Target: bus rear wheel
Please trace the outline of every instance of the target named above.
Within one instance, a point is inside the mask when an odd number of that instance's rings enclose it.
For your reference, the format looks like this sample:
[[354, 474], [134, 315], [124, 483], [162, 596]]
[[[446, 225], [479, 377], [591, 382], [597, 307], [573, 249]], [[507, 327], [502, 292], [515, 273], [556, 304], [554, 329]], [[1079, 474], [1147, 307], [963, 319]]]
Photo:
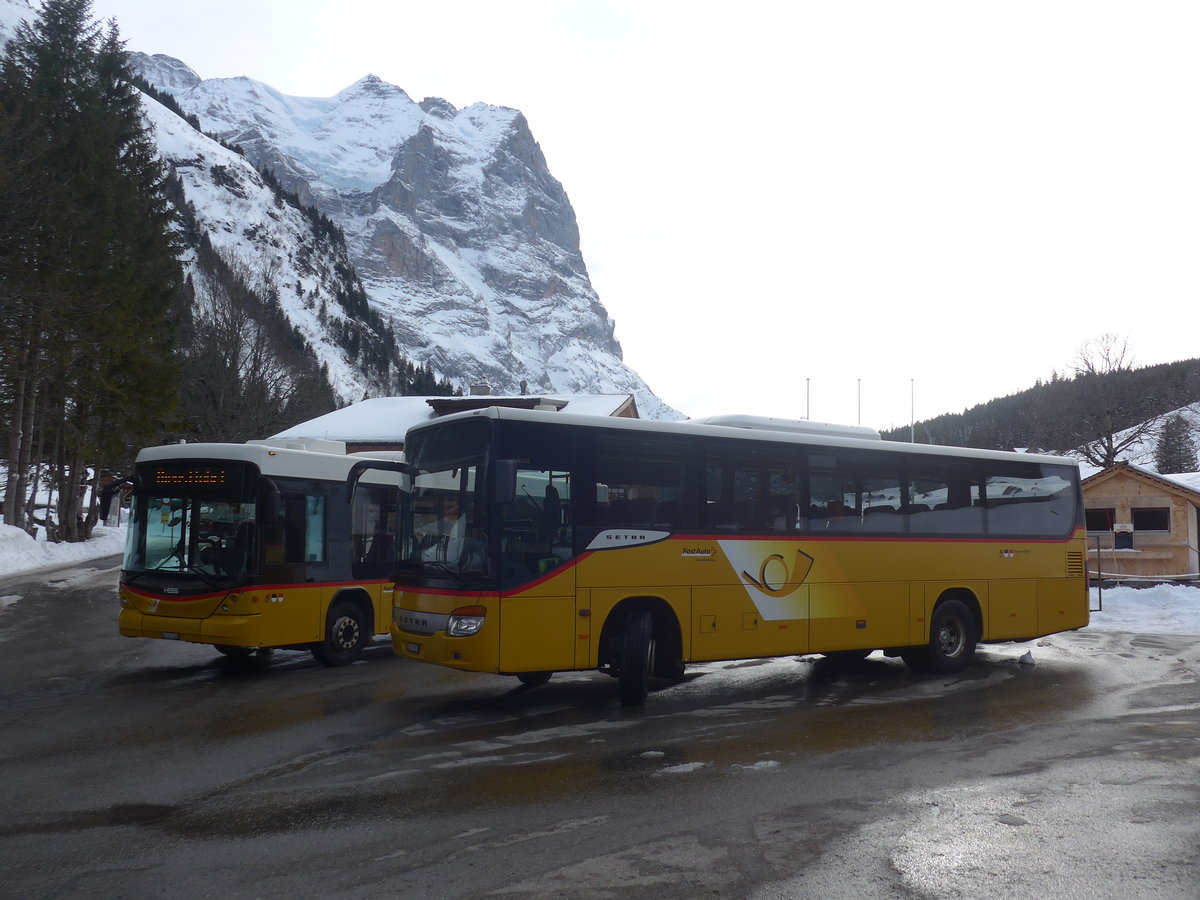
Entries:
[[647, 697], [650, 675], [654, 667], [655, 643], [653, 635], [653, 620], [650, 612], [642, 610], [629, 613], [625, 618], [618, 680], [621, 704], [633, 706], [643, 705]]
[[964, 602], [951, 598], [940, 604], [935, 610], [931, 620], [930, 639], [926, 646], [910, 649], [901, 653], [902, 659], [915, 671], [928, 671], [945, 674], [961, 671], [971, 662], [975, 653], [978, 637], [974, 615]]
[[516, 676], [522, 685], [529, 687], [535, 687], [545, 684], [550, 681], [553, 673], [549, 671], [518, 673]]
[[371, 635], [364, 615], [357, 605], [346, 600], [334, 602], [328, 613], [324, 640], [312, 646], [311, 652], [317, 660], [328, 666], [342, 666], [350, 664], [360, 658]]

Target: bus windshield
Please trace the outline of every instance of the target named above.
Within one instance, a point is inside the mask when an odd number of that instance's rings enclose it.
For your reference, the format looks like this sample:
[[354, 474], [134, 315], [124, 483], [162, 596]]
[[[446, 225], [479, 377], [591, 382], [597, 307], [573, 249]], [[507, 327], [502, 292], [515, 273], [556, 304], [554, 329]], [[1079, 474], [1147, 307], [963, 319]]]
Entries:
[[410, 501], [411, 528], [406, 529], [407, 536], [400, 560], [402, 572], [407, 575], [419, 572], [434, 576], [449, 575], [459, 586], [491, 573], [486, 541], [486, 517], [488, 505], [484, 500], [483, 484], [487, 461], [487, 422], [469, 421], [412, 435], [406, 448], [409, 462], [421, 471], [414, 479]]
[[254, 473], [246, 467], [227, 463], [220, 466], [158, 464], [147, 465], [139, 473], [139, 487], [128, 532], [123, 567], [126, 571], [189, 574], [205, 578], [242, 577], [257, 571], [257, 506], [253, 491]]

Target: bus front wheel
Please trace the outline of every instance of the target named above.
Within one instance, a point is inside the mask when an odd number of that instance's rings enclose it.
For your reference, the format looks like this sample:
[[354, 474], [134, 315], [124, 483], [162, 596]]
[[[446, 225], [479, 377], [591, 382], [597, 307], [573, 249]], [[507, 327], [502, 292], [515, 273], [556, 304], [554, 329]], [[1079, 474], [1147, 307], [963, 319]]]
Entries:
[[516, 676], [522, 685], [529, 687], [534, 687], [546, 684], [550, 681], [553, 673], [549, 671], [518, 673]]
[[324, 640], [314, 645], [311, 650], [314, 657], [327, 666], [340, 666], [347, 665], [360, 658], [370, 636], [367, 623], [363, 613], [356, 604], [345, 600], [335, 602], [328, 613]]
[[901, 654], [904, 661], [915, 671], [930, 671], [944, 674], [960, 671], [970, 663], [974, 656], [978, 639], [974, 615], [965, 603], [956, 599], [949, 599], [939, 605], [932, 616], [929, 643], [922, 647], [909, 649]]
[[655, 642], [653, 635], [653, 620], [650, 612], [642, 610], [630, 613], [625, 617], [619, 673], [619, 691], [622, 704], [635, 706], [644, 704], [648, 693], [649, 679], [654, 667]]

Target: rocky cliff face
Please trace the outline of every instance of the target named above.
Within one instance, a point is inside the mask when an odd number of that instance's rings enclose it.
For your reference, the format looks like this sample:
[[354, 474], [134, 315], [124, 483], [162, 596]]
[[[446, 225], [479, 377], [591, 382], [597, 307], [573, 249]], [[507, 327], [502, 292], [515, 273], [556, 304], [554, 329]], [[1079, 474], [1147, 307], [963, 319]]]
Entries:
[[337, 223], [345, 233], [352, 260], [373, 307], [390, 323], [402, 354], [462, 384], [484, 382], [499, 391], [594, 393], [631, 392], [646, 416], [677, 418], [623, 362], [612, 322], [591, 285], [582, 255], [574, 211], [561, 184], [554, 178], [524, 116], [517, 111], [478, 103], [460, 111], [437, 97], [415, 103], [402, 89], [369, 75], [330, 99], [293, 98], [246, 78], [202, 80], [183, 63], [168, 57], [133, 55], [140, 74], [200, 119], [202, 129], [239, 148], [255, 166], [270, 169], [284, 187]]

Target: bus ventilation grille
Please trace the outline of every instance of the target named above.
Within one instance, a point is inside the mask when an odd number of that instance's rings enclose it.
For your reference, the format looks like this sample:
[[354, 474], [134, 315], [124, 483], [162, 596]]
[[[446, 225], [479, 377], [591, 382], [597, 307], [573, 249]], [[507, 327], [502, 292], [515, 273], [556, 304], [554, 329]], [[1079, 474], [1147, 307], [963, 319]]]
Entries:
[[1084, 555], [1081, 552], [1073, 551], [1068, 552], [1067, 567], [1067, 576], [1083, 577], [1085, 573]]

